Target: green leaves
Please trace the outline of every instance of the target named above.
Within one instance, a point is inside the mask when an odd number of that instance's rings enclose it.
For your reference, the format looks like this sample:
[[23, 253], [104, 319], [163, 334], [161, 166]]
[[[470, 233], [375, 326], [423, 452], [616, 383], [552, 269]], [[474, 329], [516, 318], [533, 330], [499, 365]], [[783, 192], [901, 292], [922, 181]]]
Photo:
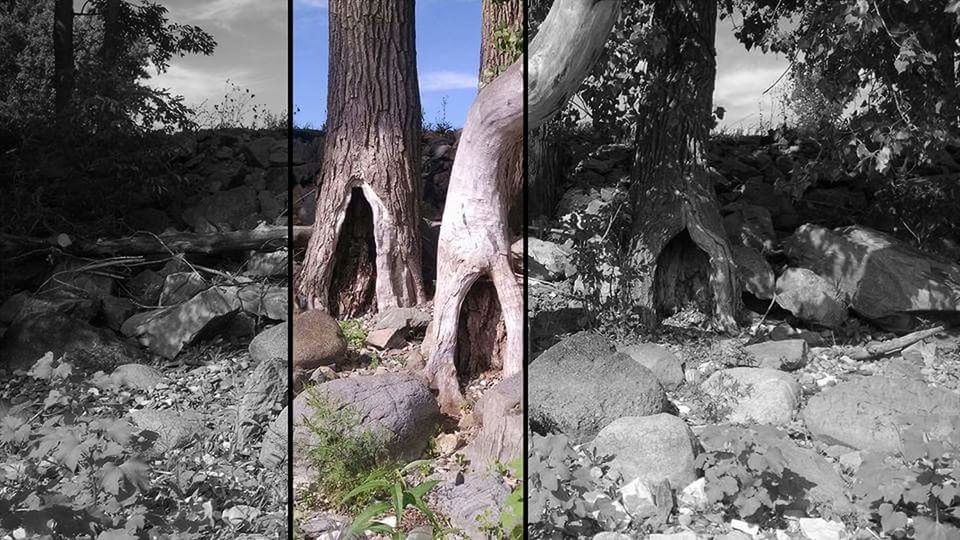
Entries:
[[[352, 534], [362, 535], [365, 530], [387, 535], [398, 540], [405, 537], [399, 529], [399, 523], [406, 508], [414, 508], [424, 515], [430, 523], [436, 537], [441, 537], [446, 531], [425, 501], [425, 495], [439, 483], [435, 479], [410, 486], [404, 478], [405, 473], [420, 467], [424, 460], [412, 462], [403, 468], [387, 472], [378, 471], [371, 474], [363, 483], [352, 490], [345, 496], [343, 502], [345, 503], [361, 495], [385, 496], [387, 500], [377, 500], [371, 503], [358, 514], [349, 528], [348, 538]], [[383, 522], [382, 517], [391, 509], [398, 525], [392, 526]]]

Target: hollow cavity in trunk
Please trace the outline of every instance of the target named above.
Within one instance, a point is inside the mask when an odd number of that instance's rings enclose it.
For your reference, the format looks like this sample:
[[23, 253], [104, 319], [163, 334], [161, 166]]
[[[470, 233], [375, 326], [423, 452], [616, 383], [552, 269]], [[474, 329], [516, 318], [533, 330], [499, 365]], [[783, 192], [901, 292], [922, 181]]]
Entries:
[[360, 188], [353, 188], [334, 257], [329, 303], [332, 316], [342, 318], [354, 318], [376, 309], [376, 248], [373, 229], [373, 213]]

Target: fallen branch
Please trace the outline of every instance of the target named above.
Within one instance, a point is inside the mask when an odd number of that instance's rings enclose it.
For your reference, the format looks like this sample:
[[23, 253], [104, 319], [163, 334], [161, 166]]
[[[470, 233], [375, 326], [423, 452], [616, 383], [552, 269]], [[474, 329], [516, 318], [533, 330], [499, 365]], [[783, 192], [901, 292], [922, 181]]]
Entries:
[[853, 347], [845, 350], [846, 355], [855, 360], [866, 360], [883, 356], [896, 352], [913, 344], [935, 335], [945, 330], [943, 325], [932, 328], [918, 331], [890, 340], [882, 342], [872, 342], [862, 347]]
[[[286, 247], [288, 235], [288, 227], [264, 227], [251, 230], [216, 233], [176, 233], [157, 236], [149, 233], [138, 233], [129, 237], [113, 239], [100, 239], [92, 241], [78, 239], [66, 244], [56, 236], [45, 238], [25, 237], [6, 234], [0, 234], [0, 249], [4, 252], [21, 252], [29, 250], [52, 249], [75, 254], [104, 256], [166, 254], [171, 252], [184, 253], [202, 253], [206, 254], [248, 250], [271, 251]], [[309, 227], [294, 227], [294, 239], [296, 244], [305, 243], [309, 236]]]

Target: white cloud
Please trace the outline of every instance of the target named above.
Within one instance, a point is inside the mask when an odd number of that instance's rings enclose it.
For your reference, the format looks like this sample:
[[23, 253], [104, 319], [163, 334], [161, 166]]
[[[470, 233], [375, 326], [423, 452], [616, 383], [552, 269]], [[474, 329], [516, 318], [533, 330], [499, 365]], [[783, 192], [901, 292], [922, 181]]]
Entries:
[[253, 81], [246, 70], [236, 70], [230, 73], [206, 69], [197, 69], [174, 64], [166, 72], [151, 78], [147, 83], [156, 88], [169, 88], [173, 94], [183, 95], [187, 104], [198, 105], [205, 101], [210, 105], [217, 103], [221, 100], [224, 93], [228, 90], [226, 81], [228, 79], [243, 88], [250, 88]]
[[467, 90], [473, 90], [477, 89], [478, 83], [478, 74], [443, 70], [439, 71], [432, 71], [421, 74], [419, 78], [421, 91], [429, 92], [434, 91]]
[[192, 22], [211, 21], [226, 26], [228, 21], [232, 21], [243, 18], [261, 17], [266, 13], [275, 12], [279, 14], [286, 12], [287, 5], [285, 0], [209, 0], [192, 3], [186, 6], [175, 8], [180, 16]]

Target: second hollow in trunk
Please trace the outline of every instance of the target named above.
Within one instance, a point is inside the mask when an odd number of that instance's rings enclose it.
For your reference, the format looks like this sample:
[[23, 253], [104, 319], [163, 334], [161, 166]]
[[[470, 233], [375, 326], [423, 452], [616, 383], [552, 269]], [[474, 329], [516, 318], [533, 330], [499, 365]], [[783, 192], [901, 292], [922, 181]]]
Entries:
[[343, 275], [334, 279], [335, 258], [354, 194], [359, 191], [370, 208], [375, 255], [373, 269], [355, 277], [349, 286], [354, 292], [373, 287], [376, 309], [417, 305], [425, 300], [421, 271], [420, 208], [422, 187], [419, 176], [420, 158], [420, 106], [416, 67], [413, 3], [401, 0], [329, 0], [330, 47], [327, 132], [325, 138], [315, 221], [301, 270], [295, 285], [300, 306], [332, 312], [331, 299], [342, 299]]
[[[715, 328], [726, 331], [735, 331], [740, 298], [735, 265], [719, 212], [714, 187], [716, 178], [706, 164], [704, 148], [712, 120], [712, 98], [716, 68], [714, 44], [717, 12], [716, 0], [697, 0], [686, 3], [665, 2], [656, 4], [654, 18], [662, 27], [668, 40], [663, 52], [649, 62], [648, 69], [651, 81], [638, 122], [636, 150], [631, 198], [635, 218], [626, 261], [629, 300], [638, 308], [642, 323], [649, 328], [656, 325], [665, 311], [679, 309], [691, 303], [709, 307]], [[690, 284], [698, 274], [707, 276], [709, 301], [698, 298], [696, 291], [703, 289]], [[688, 253], [692, 248], [701, 250], [704, 256]], [[693, 242], [684, 242], [685, 234]]]

